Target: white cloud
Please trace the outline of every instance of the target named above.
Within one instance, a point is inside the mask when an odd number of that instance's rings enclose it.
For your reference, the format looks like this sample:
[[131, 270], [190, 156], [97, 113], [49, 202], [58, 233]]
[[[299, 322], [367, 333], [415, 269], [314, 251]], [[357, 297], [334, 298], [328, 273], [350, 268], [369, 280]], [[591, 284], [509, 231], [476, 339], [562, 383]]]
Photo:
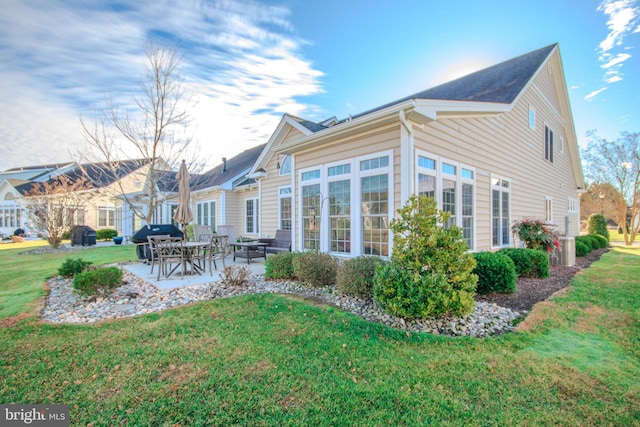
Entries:
[[614, 57], [609, 60], [605, 64], [601, 65], [601, 68], [607, 69], [612, 67], [616, 65], [622, 64], [625, 61], [632, 57], [630, 56], [632, 55], [628, 54], [619, 53]]
[[604, 87], [593, 91], [584, 97], [585, 101], [589, 101], [602, 92], [606, 90], [606, 87]]
[[600, 43], [600, 47], [603, 52], [611, 50], [614, 46], [622, 44], [622, 40], [625, 34], [631, 31], [638, 17], [638, 8], [634, 7], [636, 3], [635, 0], [605, 0], [598, 6], [597, 10], [602, 12], [608, 16], [607, 26], [610, 31], [606, 38]]
[[81, 141], [78, 114], [91, 118], [94, 107], [103, 107], [107, 96], [125, 109], [132, 104], [131, 96], [139, 91], [137, 84], [143, 72], [145, 42], [150, 39], [177, 43], [181, 49], [186, 88], [198, 102], [191, 112], [193, 137], [198, 140], [209, 166], [217, 164], [222, 156], [230, 157], [245, 149], [267, 141], [283, 113], [301, 114], [317, 110], [316, 106], [306, 104], [299, 98], [322, 92], [321, 74], [299, 51], [307, 42], [296, 37], [286, 8], [270, 6], [252, 1], [179, 1], [163, 0], [121, 3], [93, 0], [70, 6], [64, 0], [44, 0], [28, 2], [9, 0], [0, 16], [0, 44], [3, 48], [3, 60], [0, 64], [0, 130], [0, 169], [52, 161], [54, 153], [57, 160]]

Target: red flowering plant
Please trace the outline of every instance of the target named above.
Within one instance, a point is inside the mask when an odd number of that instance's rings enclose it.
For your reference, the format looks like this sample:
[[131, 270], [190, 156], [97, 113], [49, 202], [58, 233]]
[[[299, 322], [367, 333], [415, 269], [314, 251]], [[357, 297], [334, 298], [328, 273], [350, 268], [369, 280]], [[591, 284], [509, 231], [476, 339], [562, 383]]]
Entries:
[[554, 251], [554, 249], [559, 250], [560, 248], [560, 244], [557, 238], [557, 234], [554, 230], [554, 226], [551, 224], [546, 224], [544, 221], [537, 219], [526, 218], [519, 221], [515, 221], [512, 227], [512, 231], [520, 240], [524, 242], [526, 248], [546, 251], [550, 253]]

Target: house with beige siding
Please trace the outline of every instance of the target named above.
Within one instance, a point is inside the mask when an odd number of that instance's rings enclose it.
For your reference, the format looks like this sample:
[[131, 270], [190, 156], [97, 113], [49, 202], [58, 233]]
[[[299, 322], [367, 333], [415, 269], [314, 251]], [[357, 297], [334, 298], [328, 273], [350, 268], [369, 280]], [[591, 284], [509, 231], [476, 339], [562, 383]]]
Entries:
[[71, 221], [74, 225], [87, 225], [94, 229], [113, 229], [117, 227], [119, 210], [116, 195], [123, 191], [137, 191], [146, 185], [149, 163], [144, 159], [119, 161], [111, 168], [104, 163], [89, 163], [81, 164], [73, 162], [12, 168], [0, 173], [0, 234], [10, 235], [18, 228], [22, 228], [28, 233], [37, 234], [44, 231], [34, 229], [30, 212], [30, 196], [45, 192], [58, 182], [61, 177], [72, 182], [84, 182], [83, 190], [77, 192], [77, 198], [82, 201], [77, 209], [73, 209]]
[[560, 232], [570, 236], [579, 235], [579, 194], [585, 187], [559, 46], [554, 44], [346, 119], [315, 122], [288, 115], [284, 116], [248, 175], [256, 180], [256, 196], [259, 208], [258, 234], [274, 235], [277, 229], [292, 229], [292, 250], [316, 249], [345, 257], [372, 254], [386, 256], [390, 254], [393, 238], [388, 227], [397, 211], [412, 194], [424, 194], [435, 198], [440, 209], [452, 213], [448, 223], [460, 227], [471, 250], [482, 251], [517, 245], [511, 232], [512, 222], [525, 218], [539, 218], [557, 226]]

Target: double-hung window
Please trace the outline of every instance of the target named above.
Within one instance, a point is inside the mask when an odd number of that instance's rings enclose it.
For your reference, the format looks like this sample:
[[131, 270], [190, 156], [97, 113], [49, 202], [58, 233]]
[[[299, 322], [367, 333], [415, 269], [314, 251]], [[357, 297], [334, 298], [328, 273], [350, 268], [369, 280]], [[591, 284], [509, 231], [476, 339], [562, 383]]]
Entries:
[[545, 160], [547, 160], [551, 163], [553, 163], [554, 147], [554, 132], [547, 126], [545, 126]]
[[301, 172], [301, 178], [302, 184], [301, 188], [302, 192], [301, 202], [303, 244], [303, 249], [312, 250], [320, 250], [320, 241], [322, 197], [320, 180], [321, 176], [320, 169], [315, 169]]
[[491, 186], [492, 196], [491, 204], [492, 234], [492, 247], [508, 246], [510, 243], [510, 196], [511, 190], [510, 185], [510, 181], [497, 177], [491, 177], [492, 188]]
[[115, 227], [115, 207], [98, 206], [98, 227]]
[[328, 182], [329, 224], [329, 241], [330, 251], [343, 254], [347, 254], [351, 253], [351, 163], [327, 167]]
[[444, 227], [455, 225], [462, 229], [464, 238], [470, 249], [474, 250], [475, 240], [475, 169], [450, 160], [443, 159], [438, 156], [419, 151], [416, 162], [416, 191], [418, 195], [425, 195], [435, 199], [440, 210], [450, 213], [450, 216]]
[[245, 201], [245, 232], [251, 234], [255, 234], [259, 233], [259, 207], [258, 198], [246, 198]]
[[280, 187], [279, 190], [279, 228], [281, 229], [292, 230], [292, 190], [290, 186]]
[[200, 225], [212, 227], [213, 230], [216, 225], [216, 201], [206, 201], [204, 202], [200, 202], [196, 204], [196, 223]]
[[359, 161], [361, 200], [362, 254], [389, 256], [389, 203], [390, 199], [389, 172], [389, 156], [382, 156]]

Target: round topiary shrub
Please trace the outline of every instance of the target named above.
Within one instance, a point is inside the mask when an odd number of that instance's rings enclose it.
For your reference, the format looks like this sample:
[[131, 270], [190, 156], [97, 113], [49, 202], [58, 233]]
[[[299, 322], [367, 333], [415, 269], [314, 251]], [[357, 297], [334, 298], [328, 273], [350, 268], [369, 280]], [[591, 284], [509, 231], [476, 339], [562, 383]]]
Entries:
[[609, 235], [609, 231], [608, 231], [606, 218], [602, 215], [598, 214], [593, 214], [589, 216], [588, 223], [588, 233], [593, 235], [594, 234], [600, 235], [606, 238], [608, 245]]
[[600, 249], [600, 242], [596, 237], [595, 239], [595, 235], [587, 235], [583, 237], [590, 242], [592, 250], [595, 250]]
[[118, 267], [105, 267], [86, 271], [75, 276], [73, 283], [73, 287], [76, 292], [83, 296], [105, 295], [121, 285], [123, 273]]
[[597, 240], [598, 240], [600, 249], [601, 248], [606, 248], [608, 245], [608, 241], [606, 237], [598, 234], [592, 234], [591, 237]]
[[517, 289], [516, 285], [517, 277], [516, 268], [514, 263], [510, 257], [502, 253], [486, 252], [473, 253], [476, 262], [476, 266], [474, 272], [478, 277], [477, 293], [484, 294], [493, 292], [510, 293], [514, 293]]
[[338, 265], [336, 258], [324, 252], [308, 251], [294, 257], [293, 262], [293, 269], [295, 277], [308, 284], [315, 287], [320, 287], [335, 284]]
[[584, 257], [589, 255], [590, 251], [589, 247], [584, 243], [576, 238], [575, 244], [576, 252], [576, 256], [580, 257]]
[[300, 254], [296, 252], [281, 252], [267, 258], [265, 262], [265, 278], [270, 279], [295, 279], [293, 261], [296, 256]]
[[586, 246], [588, 250], [588, 254], [589, 253], [593, 250], [593, 244], [591, 239], [587, 238], [587, 236], [577, 236], [575, 239], [576, 243], [579, 242]]
[[511, 258], [515, 265], [516, 273], [518, 277], [545, 278], [549, 277], [549, 258], [547, 254], [541, 251], [523, 248], [502, 248], [498, 252]]
[[376, 256], [361, 256], [349, 259], [343, 262], [338, 271], [336, 282], [337, 289], [341, 294], [366, 299], [373, 299], [373, 293], [374, 278], [377, 266], [381, 265], [385, 262], [380, 258]]

